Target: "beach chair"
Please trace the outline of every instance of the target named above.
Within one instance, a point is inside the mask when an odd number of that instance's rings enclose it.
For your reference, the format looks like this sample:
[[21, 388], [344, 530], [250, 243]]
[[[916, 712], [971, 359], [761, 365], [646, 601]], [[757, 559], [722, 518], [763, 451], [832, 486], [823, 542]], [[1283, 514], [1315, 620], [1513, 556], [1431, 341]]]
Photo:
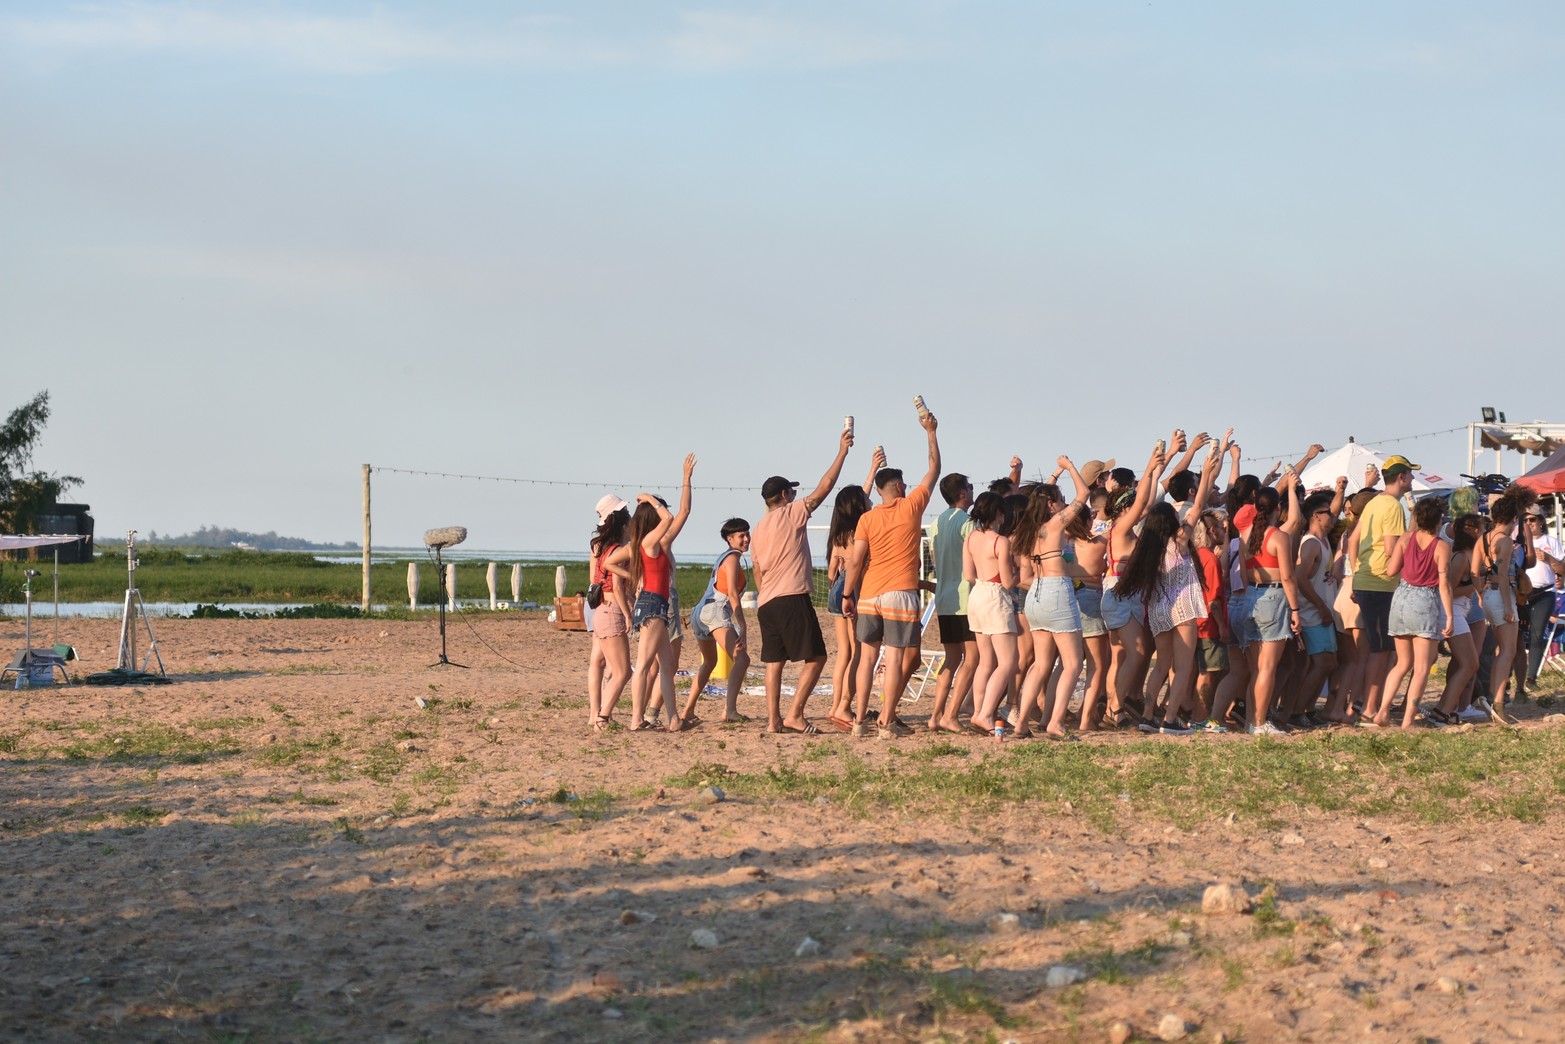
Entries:
[[[910, 675], [904, 697], [907, 702], [917, 702], [923, 695], [926, 687], [935, 679], [943, 665], [945, 658], [944, 648], [938, 646], [933, 650], [920, 647], [920, 664]], [[931, 597], [925, 605], [921, 619], [921, 632], [926, 638], [934, 616], [934, 601]]]

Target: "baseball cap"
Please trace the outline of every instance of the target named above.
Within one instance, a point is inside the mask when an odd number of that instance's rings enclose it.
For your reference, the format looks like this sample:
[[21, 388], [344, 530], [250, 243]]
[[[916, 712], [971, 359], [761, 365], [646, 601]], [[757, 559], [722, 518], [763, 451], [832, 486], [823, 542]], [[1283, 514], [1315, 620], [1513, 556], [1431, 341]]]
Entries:
[[607, 521], [610, 516], [619, 511], [628, 507], [628, 503], [614, 493], [603, 495], [597, 503], [595, 508], [600, 524]]
[[1097, 482], [1100, 477], [1113, 469], [1116, 462], [1114, 458], [1104, 461], [1095, 459], [1087, 461], [1079, 470], [1083, 481], [1090, 486]]
[[1393, 455], [1385, 459], [1381, 466], [1382, 474], [1387, 477], [1393, 477], [1404, 472], [1416, 471], [1421, 469], [1421, 465], [1410, 462], [1404, 455]]
[[1234, 519], [1234, 528], [1241, 533], [1252, 526], [1256, 518], [1257, 510], [1253, 504], [1244, 504], [1236, 513]]
[[1545, 513], [1542, 508], [1535, 504], [1528, 507], [1523, 511], [1523, 516], [1529, 516], [1546, 517]]
[[774, 475], [765, 480], [761, 489], [763, 500], [769, 501], [779, 496], [789, 489], [795, 489], [799, 488], [799, 482], [788, 480], [781, 476]]

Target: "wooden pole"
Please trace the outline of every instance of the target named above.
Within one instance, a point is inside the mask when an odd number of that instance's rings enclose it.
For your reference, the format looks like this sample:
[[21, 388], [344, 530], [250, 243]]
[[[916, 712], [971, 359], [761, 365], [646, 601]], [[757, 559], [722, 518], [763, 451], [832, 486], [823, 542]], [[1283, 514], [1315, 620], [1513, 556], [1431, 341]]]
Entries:
[[409, 561], [407, 571], [407, 587], [410, 610], [416, 610], [419, 581], [419, 566], [417, 562]]
[[489, 595], [490, 605], [490, 609], [493, 610], [497, 608], [497, 578], [498, 564], [492, 562], [488, 564], [486, 575], [486, 579]]
[[361, 612], [369, 613], [371, 605], [371, 557], [372, 537], [371, 514], [371, 465], [367, 463], [362, 466], [363, 536], [362, 578]]
[[521, 594], [523, 579], [523, 565], [519, 564], [513, 564], [511, 576], [511, 588], [513, 597], [512, 601], [518, 607], [521, 602]]

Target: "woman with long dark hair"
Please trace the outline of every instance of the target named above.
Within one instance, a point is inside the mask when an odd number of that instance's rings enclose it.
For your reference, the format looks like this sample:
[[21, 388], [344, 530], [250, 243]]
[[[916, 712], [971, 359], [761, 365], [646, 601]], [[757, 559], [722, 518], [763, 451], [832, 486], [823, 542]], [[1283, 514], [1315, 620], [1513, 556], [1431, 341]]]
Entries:
[[1145, 624], [1145, 603], [1139, 594], [1118, 595], [1117, 587], [1124, 565], [1133, 553], [1137, 542], [1135, 528], [1146, 515], [1153, 490], [1166, 463], [1164, 443], [1159, 440], [1137, 485], [1117, 490], [1105, 511], [1112, 521], [1108, 536], [1107, 570], [1102, 598], [1102, 616], [1111, 636], [1111, 660], [1109, 675], [1111, 710], [1118, 726], [1130, 721], [1130, 702], [1138, 693], [1146, 662], [1151, 653], [1151, 644]]
[[1401, 577], [1392, 599], [1387, 632], [1395, 642], [1396, 659], [1385, 680], [1383, 699], [1373, 722], [1382, 728], [1390, 725], [1390, 705], [1404, 678], [1411, 676], [1401, 726], [1405, 730], [1412, 729], [1432, 665], [1438, 656], [1440, 641], [1454, 634], [1454, 610], [1450, 572], [1451, 546], [1437, 535], [1445, 512], [1442, 500], [1430, 496], [1418, 502], [1413, 510], [1414, 528], [1401, 535], [1387, 565], [1388, 575]]
[[[612, 723], [612, 712], [630, 676], [630, 652], [628, 630], [630, 604], [625, 582], [615, 583], [615, 574], [606, 567], [607, 558], [627, 540], [630, 517], [628, 505], [618, 495], [606, 494], [596, 504], [599, 524], [590, 542], [590, 583], [602, 584], [602, 600], [592, 615], [592, 651], [589, 663], [588, 694], [589, 724], [597, 731], [606, 731]], [[604, 694], [605, 672], [608, 689]]]
[[638, 592], [632, 608], [631, 626], [638, 634], [637, 664], [632, 692], [632, 732], [655, 728], [645, 717], [652, 690], [651, 665], [655, 658], [662, 704], [669, 712], [668, 731], [681, 731], [685, 724], [676, 711], [674, 691], [675, 662], [670, 640], [671, 592], [674, 578], [670, 553], [673, 542], [689, 516], [691, 505], [691, 477], [696, 460], [692, 453], [685, 458], [679, 512], [672, 514], [661, 498], [649, 493], [638, 494], [637, 507], [631, 518], [629, 541], [610, 556], [607, 566]]
[[1087, 508], [1074, 514], [1066, 524], [1065, 535], [1073, 554], [1074, 565], [1067, 565], [1067, 573], [1075, 580], [1075, 593], [1082, 623], [1082, 634], [1088, 678], [1083, 698], [1079, 727], [1081, 731], [1098, 730], [1106, 698], [1111, 654], [1109, 636], [1102, 617], [1103, 578], [1107, 568], [1107, 550], [1106, 535], [1094, 534], [1094, 504], [1106, 504], [1108, 497], [1102, 489], [1094, 489], [1088, 495]]
[[1278, 735], [1282, 732], [1268, 720], [1277, 688], [1279, 670], [1288, 641], [1301, 633], [1300, 597], [1294, 577], [1294, 539], [1302, 529], [1303, 519], [1299, 504], [1299, 482], [1290, 465], [1285, 478], [1288, 496], [1288, 518], [1285, 526], [1279, 529], [1280, 497], [1277, 490], [1268, 486], [1257, 491], [1254, 505], [1241, 511], [1239, 525], [1244, 535], [1244, 567], [1247, 587], [1255, 592], [1249, 603], [1249, 647], [1246, 652], [1251, 681], [1249, 705], [1250, 733], [1264, 735]]
[[836, 658], [833, 668], [832, 708], [828, 720], [841, 731], [851, 733], [853, 726], [853, 703], [860, 650], [853, 619], [842, 614], [848, 561], [855, 539], [855, 531], [860, 518], [872, 508], [869, 494], [876, 472], [886, 464], [885, 452], [877, 447], [873, 455], [868, 476], [862, 486], [846, 486], [836, 494], [828, 534], [828, 582], [827, 611], [834, 621], [836, 645]]
[[974, 712], [971, 723], [979, 732], [990, 733], [997, 727], [995, 716], [1016, 668], [1017, 653], [1016, 620], [1010, 590], [1015, 584], [1011, 552], [1002, 498], [987, 490], [976, 498], [969, 514], [974, 527], [963, 544], [963, 576], [970, 586], [968, 605], [969, 625], [979, 644], [979, 663], [974, 680]]
[[[1481, 596], [1475, 583], [1473, 556], [1481, 531], [1480, 519], [1475, 513], [1453, 517], [1448, 526], [1451, 542], [1448, 570], [1452, 587], [1452, 631], [1447, 640], [1450, 656], [1445, 685], [1437, 706], [1426, 713], [1426, 719], [1438, 726], [1461, 724], [1460, 711], [1470, 689], [1477, 669], [1480, 629], [1487, 626], [1482, 617]], [[1453, 512], [1460, 509], [1455, 495], [1448, 502], [1447, 510]], [[1479, 606], [1477, 623], [1474, 622], [1473, 606], [1476, 600]]]
[[[1045, 734], [1052, 739], [1067, 739], [1064, 717], [1083, 664], [1082, 616], [1064, 553], [1066, 525], [1084, 516], [1087, 486], [1068, 456], [1060, 456], [1056, 464], [1071, 474], [1076, 498], [1067, 506], [1057, 486], [1049, 483], [1033, 487], [1014, 534], [1013, 546], [1028, 558], [1034, 577], [1025, 597], [1024, 609], [1034, 657], [1022, 681], [1017, 719], [1017, 739], [1031, 735], [1030, 717], [1045, 687], [1053, 677], [1052, 690], [1044, 704]], [[1061, 670], [1054, 676], [1056, 659]]]

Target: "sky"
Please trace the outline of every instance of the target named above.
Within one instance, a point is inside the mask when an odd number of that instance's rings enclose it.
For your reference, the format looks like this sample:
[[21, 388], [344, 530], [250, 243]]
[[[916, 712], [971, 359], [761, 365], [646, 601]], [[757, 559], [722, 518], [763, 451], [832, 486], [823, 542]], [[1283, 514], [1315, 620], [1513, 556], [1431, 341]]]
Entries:
[[467, 525], [470, 548], [581, 551], [600, 495], [676, 486], [685, 453], [697, 454], [695, 507], [677, 551], [714, 554], [727, 516], [759, 517], [761, 481], [775, 473], [813, 486], [831, 460], [844, 414], [856, 415], [858, 440], [842, 481], [861, 481], [874, 443], [913, 476], [924, 472], [924, 443], [910, 400], [921, 392], [939, 419], [945, 467], [987, 481], [1020, 454], [1031, 477], [1061, 454], [1141, 465], [1168, 429], [1235, 431], [1250, 466], [1351, 437], [1450, 474], [1466, 468], [1466, 427], [1489, 404], [1516, 420], [1556, 420], [1565, 233], [1565, 7], [1555, 3], [980, 3], [910, 0], [767, 3], [353, 3], [4, 0], [0, 7], [0, 410], [48, 389], [54, 412], [33, 464], [80, 478], [102, 541], [216, 525], [343, 543], [362, 536], [362, 464], [372, 466], [374, 545], [411, 545], [432, 526]]

